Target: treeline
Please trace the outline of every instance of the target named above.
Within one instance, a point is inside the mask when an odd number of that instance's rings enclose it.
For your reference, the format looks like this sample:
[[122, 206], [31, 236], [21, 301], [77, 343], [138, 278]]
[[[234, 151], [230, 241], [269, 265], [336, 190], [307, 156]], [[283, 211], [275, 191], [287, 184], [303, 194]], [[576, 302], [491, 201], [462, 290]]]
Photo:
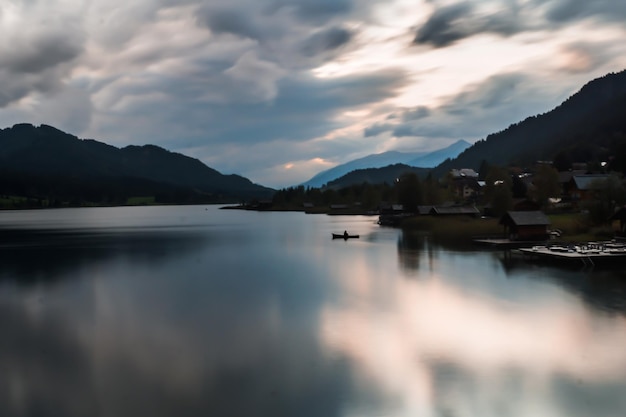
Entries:
[[126, 205], [130, 200], [139, 198], [158, 204], [190, 204], [232, 202], [226, 195], [201, 193], [193, 189], [175, 186], [142, 179], [121, 177], [117, 178], [85, 177], [54, 175], [44, 176], [11, 172], [4, 170], [0, 170], [0, 207], [7, 208], [27, 208], [72, 207], [103, 205]]
[[[443, 204], [475, 205], [485, 213], [497, 217], [516, 207], [515, 202], [526, 207], [520, 209], [541, 209], [548, 212], [582, 211], [588, 214], [588, 218], [592, 224], [603, 224], [612, 214], [616, 207], [626, 204], [626, 187], [622, 173], [614, 172], [593, 182], [591, 188], [593, 197], [578, 201], [572, 200], [568, 190], [571, 184], [561, 182], [556, 168], [548, 163], [539, 163], [531, 169], [522, 169], [518, 167], [501, 167], [483, 162], [479, 173], [480, 185], [477, 178], [453, 177], [451, 173], [440, 179], [434, 179], [431, 175], [424, 179], [412, 172], [404, 173], [392, 183], [353, 185], [339, 189], [329, 188], [306, 188], [302, 186], [286, 188], [276, 192], [271, 203], [272, 210], [314, 208], [327, 209], [334, 205], [341, 205], [359, 209], [364, 212], [378, 210], [393, 204], [401, 204], [405, 212], [414, 213], [418, 212], [418, 206], [438, 205]], [[472, 192], [466, 193], [467, 187], [472, 188]]]
[[380, 209], [381, 205], [396, 204], [401, 204], [408, 210], [416, 210], [418, 205], [430, 205], [439, 204], [450, 198], [449, 190], [444, 187], [436, 180], [431, 177], [421, 180], [414, 172], [409, 172], [402, 175], [392, 184], [387, 183], [377, 184], [364, 183], [345, 187], [340, 189], [328, 188], [312, 188], [301, 186], [285, 188], [277, 191], [272, 200], [272, 209], [299, 209], [307, 205], [311, 205], [315, 207], [329, 207], [333, 205], [357, 205], [365, 211]]

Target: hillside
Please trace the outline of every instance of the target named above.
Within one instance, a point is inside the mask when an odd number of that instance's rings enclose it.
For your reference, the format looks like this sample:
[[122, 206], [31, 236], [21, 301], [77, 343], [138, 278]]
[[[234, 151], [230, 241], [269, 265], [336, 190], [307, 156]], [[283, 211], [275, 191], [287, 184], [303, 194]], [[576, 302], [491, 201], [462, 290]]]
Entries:
[[105, 202], [118, 203], [126, 197], [139, 196], [160, 196], [168, 202], [225, 201], [254, 198], [270, 197], [274, 190], [254, 184], [247, 179], [237, 175], [224, 175], [195, 159], [152, 145], [126, 147], [121, 149], [93, 140], [83, 140], [47, 125], [36, 127], [29, 124], [19, 124], [9, 128], [0, 130], [0, 193], [35, 198], [78, 200], [99, 203]]
[[492, 134], [467, 149], [456, 158], [441, 164], [433, 172], [439, 176], [451, 169], [460, 167], [478, 169], [483, 159], [490, 164], [505, 166], [509, 164], [529, 165], [538, 160], [558, 160], [565, 165], [569, 162], [610, 160], [613, 164], [612, 169], [624, 172], [624, 153], [626, 141], [626, 70], [618, 73], [611, 73], [588, 83], [563, 103], [547, 113], [530, 117], [523, 121], [512, 125], [503, 131]]
[[406, 152], [390, 151], [378, 154], [374, 154], [345, 163], [319, 173], [309, 180], [301, 185], [308, 187], [320, 187], [353, 171], [357, 170], [373, 168], [382, 168], [390, 165], [401, 164], [408, 165], [413, 167], [430, 168], [434, 167], [449, 158], [454, 158], [465, 149], [471, 145], [468, 141], [460, 140], [447, 147], [429, 152]]
[[350, 186], [364, 183], [373, 184], [381, 184], [385, 183], [392, 185], [396, 179], [405, 174], [410, 172], [415, 173], [418, 177], [425, 178], [431, 170], [427, 168], [414, 167], [403, 164], [395, 164], [380, 168], [372, 168], [356, 170], [349, 173], [328, 183], [327, 186], [329, 188], [338, 189]]

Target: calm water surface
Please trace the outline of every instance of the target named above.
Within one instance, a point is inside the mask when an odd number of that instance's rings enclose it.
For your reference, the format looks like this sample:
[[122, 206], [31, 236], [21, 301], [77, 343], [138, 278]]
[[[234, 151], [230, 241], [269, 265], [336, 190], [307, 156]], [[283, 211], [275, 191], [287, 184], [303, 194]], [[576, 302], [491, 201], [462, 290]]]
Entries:
[[[498, 252], [448, 249], [431, 243], [426, 237], [377, 226], [373, 217], [313, 216], [296, 213], [261, 213], [219, 210], [215, 206], [109, 208], [0, 212], [0, 416], [301, 416], [330, 417], [409, 416], [413, 417], [624, 416], [626, 412], [626, 273], [622, 270], [583, 270], [525, 263]], [[330, 240], [331, 233], [346, 230], [362, 235], [359, 240]]]

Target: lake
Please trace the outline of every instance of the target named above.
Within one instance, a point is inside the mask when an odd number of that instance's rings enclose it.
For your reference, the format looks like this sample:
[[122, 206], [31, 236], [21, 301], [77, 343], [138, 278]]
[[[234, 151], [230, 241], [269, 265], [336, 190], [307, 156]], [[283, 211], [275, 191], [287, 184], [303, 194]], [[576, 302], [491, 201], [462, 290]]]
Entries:
[[[0, 416], [279, 416], [348, 417], [393, 416], [420, 417], [623, 416], [626, 411], [626, 271], [595, 269], [529, 263], [499, 251], [439, 246], [425, 236], [377, 226], [375, 217], [314, 215], [220, 210], [213, 206], [95, 208], [0, 212]], [[360, 239], [331, 240], [331, 232], [360, 233]]]

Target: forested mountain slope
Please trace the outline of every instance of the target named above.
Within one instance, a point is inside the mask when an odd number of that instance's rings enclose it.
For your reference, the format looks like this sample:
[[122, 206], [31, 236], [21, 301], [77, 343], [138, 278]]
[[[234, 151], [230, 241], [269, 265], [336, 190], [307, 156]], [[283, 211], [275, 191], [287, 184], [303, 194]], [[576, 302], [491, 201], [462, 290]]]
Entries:
[[0, 131], [0, 193], [44, 197], [61, 193], [60, 198], [97, 199], [110, 199], [104, 194], [139, 195], [169, 194], [173, 200], [181, 197], [209, 201], [270, 197], [274, 191], [253, 183], [246, 178], [236, 175], [224, 175], [193, 158], [152, 145], [126, 147], [121, 149], [93, 140], [83, 140], [47, 125], [36, 127], [29, 124], [20, 124]]
[[463, 152], [456, 158], [444, 162], [435, 169], [435, 174], [440, 176], [452, 168], [479, 168], [483, 159], [490, 164], [504, 166], [510, 164], [528, 165], [537, 160], [550, 160], [557, 159], [564, 163], [571, 162], [610, 159], [617, 170], [624, 171], [624, 145], [626, 141], [626, 70], [618, 73], [611, 73], [588, 83], [576, 93], [556, 108], [544, 114], [530, 117], [523, 121], [512, 125], [503, 131], [488, 135], [485, 139], [477, 142]]

